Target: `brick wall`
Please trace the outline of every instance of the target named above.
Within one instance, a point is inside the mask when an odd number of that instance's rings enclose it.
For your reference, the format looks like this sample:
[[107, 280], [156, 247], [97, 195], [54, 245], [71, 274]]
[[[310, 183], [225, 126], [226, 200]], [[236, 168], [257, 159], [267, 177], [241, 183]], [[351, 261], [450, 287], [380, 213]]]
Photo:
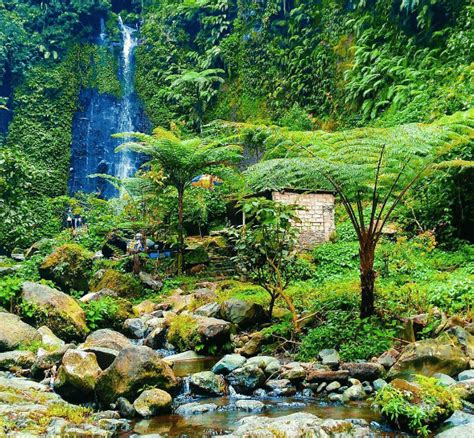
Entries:
[[286, 191], [284, 192], [272, 192], [272, 200], [288, 204], [297, 204], [303, 208], [297, 213], [302, 222], [294, 225], [299, 228], [300, 234], [300, 246], [306, 249], [310, 249], [315, 245], [329, 240], [331, 233], [335, 230], [334, 215], [334, 195], [329, 193], [312, 193], [304, 194]]

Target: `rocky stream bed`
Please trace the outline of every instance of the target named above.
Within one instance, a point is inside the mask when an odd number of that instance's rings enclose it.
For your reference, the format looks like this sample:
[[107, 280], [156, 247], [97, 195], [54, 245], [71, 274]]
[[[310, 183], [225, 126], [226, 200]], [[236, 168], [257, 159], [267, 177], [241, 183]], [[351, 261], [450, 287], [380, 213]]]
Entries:
[[[74, 298], [48, 286], [26, 282], [23, 286], [23, 299], [44, 310], [44, 325], [36, 328], [6, 310], [0, 313], [0, 434], [10, 437], [25, 436], [88, 436], [101, 437], [164, 436], [319, 437], [334, 436], [377, 437], [407, 435], [370, 407], [370, 397], [387, 384], [416, 394], [417, 384], [409, 381], [408, 374], [434, 375], [444, 387], [461, 389], [465, 400], [464, 411], [458, 410], [448, 419], [441, 418], [437, 428], [438, 438], [474, 436], [474, 416], [469, 412], [474, 394], [474, 326], [449, 323], [439, 337], [409, 344], [401, 351], [391, 350], [369, 362], [343, 362], [335, 349], [322, 350], [317, 361], [305, 363], [259, 354], [259, 335], [245, 329], [258, 324], [263, 308], [233, 299], [222, 304], [212, 301], [212, 291], [202, 289], [186, 294], [178, 291], [162, 303], [143, 302], [134, 307], [135, 317], [124, 320], [120, 331], [104, 328], [86, 334], [83, 311]], [[176, 349], [189, 331], [209, 352], [210, 346], [232, 345], [234, 351], [217, 357]], [[188, 304], [197, 297], [207, 297], [207, 303], [190, 311]], [[39, 342], [41, 346], [35, 353], [22, 346]], [[85, 295], [82, 300], [92, 300], [108, 291]], [[180, 332], [186, 322], [189, 326], [187, 332]]]

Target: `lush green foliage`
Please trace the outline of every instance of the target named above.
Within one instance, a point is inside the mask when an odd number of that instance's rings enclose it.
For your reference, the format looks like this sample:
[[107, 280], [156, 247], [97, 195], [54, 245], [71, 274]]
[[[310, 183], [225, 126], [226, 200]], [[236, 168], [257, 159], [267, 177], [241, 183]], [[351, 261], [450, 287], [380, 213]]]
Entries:
[[429, 436], [430, 429], [449, 416], [456, 410], [461, 408], [460, 393], [455, 389], [442, 386], [437, 379], [418, 375], [412, 384], [398, 379], [379, 390], [373, 400], [373, 407], [401, 429], [406, 429], [420, 436]]

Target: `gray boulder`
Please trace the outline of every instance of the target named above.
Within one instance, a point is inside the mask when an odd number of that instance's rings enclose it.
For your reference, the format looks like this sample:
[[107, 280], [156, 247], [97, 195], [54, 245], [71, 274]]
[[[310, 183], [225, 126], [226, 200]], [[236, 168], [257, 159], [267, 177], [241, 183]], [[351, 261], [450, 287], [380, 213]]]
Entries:
[[226, 375], [236, 369], [242, 367], [246, 363], [247, 359], [239, 354], [227, 354], [213, 366], [212, 371], [213, 373]]
[[262, 306], [258, 304], [232, 298], [224, 302], [221, 307], [221, 314], [222, 318], [235, 324], [242, 328], [246, 328], [264, 321], [266, 316], [265, 312]]
[[326, 365], [332, 368], [332, 367], [336, 367], [339, 365], [340, 359], [338, 352], [334, 349], [324, 349], [319, 352], [319, 358], [320, 358], [323, 365]]
[[439, 373], [435, 373], [434, 375], [433, 373], [433, 377], [437, 379], [441, 385], [446, 386], [450, 386], [454, 384], [456, 384], [456, 380], [449, 376], [445, 374]]
[[259, 366], [255, 365], [247, 365], [247, 363], [244, 367], [238, 368], [232, 371], [227, 377], [228, 382], [238, 393], [249, 394], [254, 390], [260, 387], [264, 384], [265, 380], [265, 373]]
[[468, 423], [463, 425], [457, 426], [449, 429], [436, 435], [435, 434], [435, 438], [472, 438], [474, 435], [474, 423]]
[[14, 350], [21, 345], [28, 345], [32, 343], [41, 341], [41, 336], [35, 328], [25, 323], [16, 315], [6, 312], [0, 312], [0, 351], [7, 351]]
[[184, 404], [175, 409], [175, 413], [178, 415], [187, 416], [203, 414], [204, 413], [216, 411], [218, 407], [216, 404], [210, 403], [203, 404], [196, 402]]
[[189, 381], [190, 386], [193, 391], [198, 394], [205, 395], [214, 395], [218, 396], [224, 394], [226, 390], [226, 385], [223, 376], [214, 374], [212, 371], [206, 371], [192, 374]]
[[255, 400], [238, 400], [235, 404], [236, 409], [239, 410], [247, 412], [260, 412], [264, 410], [265, 406], [261, 401]]
[[373, 381], [381, 377], [384, 372], [384, 367], [378, 363], [368, 362], [350, 362], [341, 364], [341, 369], [348, 370], [350, 377], [357, 379], [361, 381]]
[[221, 306], [219, 303], [214, 302], [212, 303], [206, 304], [198, 308], [194, 311], [194, 314], [201, 316], [218, 318], [220, 316]]
[[123, 325], [123, 329], [124, 333], [131, 337], [136, 339], [140, 339], [144, 337], [147, 329], [144, 322], [141, 318], [131, 318], [124, 321]]
[[460, 373], [459, 372], [458, 379], [460, 381], [468, 380], [470, 379], [474, 379], [474, 369], [470, 369], [472, 370], [467, 370]]

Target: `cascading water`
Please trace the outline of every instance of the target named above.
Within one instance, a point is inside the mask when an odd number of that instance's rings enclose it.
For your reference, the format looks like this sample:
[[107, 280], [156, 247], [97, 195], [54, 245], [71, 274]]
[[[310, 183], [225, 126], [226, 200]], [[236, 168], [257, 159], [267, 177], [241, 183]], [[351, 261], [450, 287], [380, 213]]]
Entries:
[[[71, 194], [80, 191], [88, 193], [97, 193], [106, 199], [118, 195], [117, 190], [111, 185], [101, 178], [89, 178], [93, 174], [108, 174], [122, 179], [132, 176], [140, 164], [140, 158], [136, 154], [128, 152], [115, 153], [115, 148], [122, 143], [131, 140], [126, 138], [116, 139], [111, 136], [116, 133], [137, 131], [144, 132], [149, 131], [149, 123], [144, 113], [134, 89], [135, 59], [135, 49], [137, 45], [137, 30], [125, 25], [120, 16], [118, 24], [121, 35], [119, 62], [119, 77], [121, 85], [121, 94], [119, 98], [111, 95], [99, 93], [96, 89], [84, 89], [80, 95], [80, 109], [74, 118], [70, 179], [69, 186]], [[102, 19], [100, 33], [95, 43], [103, 49], [113, 50], [114, 43], [109, 42]]]

